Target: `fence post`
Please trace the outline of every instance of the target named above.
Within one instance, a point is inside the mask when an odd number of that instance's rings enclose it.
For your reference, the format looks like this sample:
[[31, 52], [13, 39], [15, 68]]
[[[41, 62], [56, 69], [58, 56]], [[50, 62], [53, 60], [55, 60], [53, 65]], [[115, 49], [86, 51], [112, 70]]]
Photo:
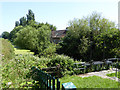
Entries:
[[57, 81], [57, 90], [60, 90], [60, 82], [58, 78]]
[[49, 75], [49, 89], [51, 90], [51, 75]]
[[[41, 90], [43, 87], [45, 90], [51, 90], [52, 89], [52, 90], [55, 90], [55, 86], [57, 90], [60, 90], [60, 82], [59, 79], [57, 79], [57, 82], [55, 82], [56, 78], [54, 76], [51, 76], [51, 75], [44, 72], [42, 70], [39, 70], [38, 68], [32, 67], [33, 73], [36, 73], [36, 77], [35, 80], [38, 80], [40, 85]], [[34, 77], [33, 78], [34, 79]], [[37, 79], [36, 79], [37, 78]]]
[[48, 90], [49, 86], [48, 85], [48, 73], [47, 75], [47, 90]]
[[53, 77], [53, 90], [55, 90], [55, 77]]

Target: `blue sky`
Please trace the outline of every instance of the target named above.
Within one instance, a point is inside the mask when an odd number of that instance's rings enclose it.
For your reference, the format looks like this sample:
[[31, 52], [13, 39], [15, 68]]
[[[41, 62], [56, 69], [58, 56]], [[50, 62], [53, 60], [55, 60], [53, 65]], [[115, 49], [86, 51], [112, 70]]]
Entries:
[[54, 0], [51, 3], [49, 0], [49, 2], [45, 0], [46, 1], [39, 1], [34, 0], [30, 2], [30, 0], [26, 0], [26, 2], [20, 1], [14, 2], [16, 1], [12, 0], [11, 2], [8, 2], [8, 0], [5, 0], [0, 2], [0, 35], [3, 31], [7, 31], [9, 32], [13, 29], [15, 25], [15, 21], [19, 21], [20, 18], [24, 16], [28, 13], [28, 9], [31, 9], [35, 15], [35, 19], [37, 22], [41, 22], [45, 23], [47, 22], [56, 26], [58, 30], [65, 29], [68, 25], [68, 23], [69, 21], [74, 19], [75, 18], [79, 18], [79, 19], [83, 17], [83, 16], [87, 16], [91, 14], [92, 14], [93, 11], [95, 11], [99, 13], [104, 17], [110, 20], [115, 22], [117, 25], [118, 19], [118, 0], [105, 0], [107, 1], [99, 0], [96, 1], [94, 0], [76, 1], [78, 0], [71, 1], [73, 0], [68, 1], [68, 0], [64, 2], [64, 1], [55, 2]]

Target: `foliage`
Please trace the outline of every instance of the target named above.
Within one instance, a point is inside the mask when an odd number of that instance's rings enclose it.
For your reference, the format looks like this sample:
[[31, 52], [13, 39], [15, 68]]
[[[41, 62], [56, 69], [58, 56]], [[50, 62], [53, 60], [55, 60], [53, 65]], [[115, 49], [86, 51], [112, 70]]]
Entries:
[[37, 29], [34, 28], [30, 26], [27, 26], [25, 27], [16, 34], [17, 36], [17, 37], [14, 42], [14, 44], [22, 48], [31, 50], [32, 51], [33, 51], [38, 54], [38, 53], [43, 51], [43, 50], [47, 48], [50, 43], [50, 31], [49, 27], [48, 27], [45, 25], [43, 25], [43, 26]]
[[57, 56], [53, 56], [47, 66], [49, 67], [58, 65], [59, 63], [61, 72], [62, 75], [64, 75], [68, 73], [66, 72], [70, 73], [67, 71], [71, 71], [72, 73], [74, 60], [71, 58], [67, 56], [61, 55], [55, 55]]
[[[89, 48], [89, 43], [87, 35], [88, 37], [89, 35], [89, 30], [90, 32], [88, 25], [87, 27], [88, 23], [84, 20], [83, 19], [81, 20], [76, 20], [70, 23], [71, 25], [69, 28], [69, 30], [66, 36], [65, 37], [64, 39], [63, 37], [63, 42], [60, 43], [61, 48], [57, 51], [60, 53], [63, 53], [76, 59], [80, 59], [80, 57], [84, 55], [86, 53], [88, 46]], [[80, 27], [77, 27], [78, 26]]]
[[37, 39], [37, 33], [38, 33], [36, 29], [31, 27], [32, 26], [26, 26], [26, 27], [22, 29], [17, 33], [16, 34], [17, 37], [16, 38], [14, 41], [15, 45], [17, 45], [19, 47], [26, 49], [34, 50], [36, 47], [35, 46], [37, 42], [36, 37]]
[[[96, 40], [95, 46], [97, 46], [95, 48], [97, 49], [93, 50], [97, 53], [93, 53], [93, 57], [95, 58], [99, 58], [101, 60], [105, 58], [112, 58], [117, 56], [118, 58], [119, 56], [117, 52], [120, 50], [119, 47], [120, 49], [119, 41], [120, 43], [120, 36], [119, 35], [120, 31], [116, 29], [112, 29], [108, 31], [107, 31], [103, 33], [102, 33], [95, 38]], [[103, 56], [101, 57], [97, 55], [99, 55]], [[96, 57], [97, 56], [99, 57]]]
[[11, 42], [14, 42], [14, 40], [17, 36], [16, 37], [16, 33], [22, 29], [23, 29], [23, 26], [18, 26], [14, 28], [10, 33], [9, 38]]
[[40, 27], [44, 26], [43, 25], [47, 25], [51, 30], [56, 30], [56, 26], [54, 26], [50, 24], [47, 23], [47, 22], [44, 24], [45, 23], [40, 23], [35, 21], [35, 16], [32, 10], [30, 8], [28, 11], [28, 14], [26, 14], [26, 17], [21, 17], [20, 20], [15, 22], [15, 27], [19, 26], [23, 26], [23, 27], [28, 25], [33, 27], [37, 29]]
[[53, 43], [52, 43], [45, 49], [44, 50], [41, 54], [46, 57], [50, 57], [49, 58], [55, 55], [56, 50], [56, 46], [58, 46]]
[[15, 23], [15, 27], [16, 27], [20, 25], [19, 21], [16, 21]]
[[27, 22], [25, 17], [21, 17], [23, 18], [20, 18], [20, 24], [21, 26], [25, 26]]
[[76, 19], [70, 22], [69, 23], [68, 31], [67, 34], [59, 44], [60, 44], [60, 48], [57, 49], [57, 53], [62, 54], [64, 54], [79, 60], [82, 59], [84, 61], [97, 60], [101, 60], [103, 59], [117, 56], [116, 52], [119, 50], [119, 46], [120, 38], [119, 34], [120, 32], [117, 28], [116, 30], [115, 24], [107, 19], [103, 18], [98, 14], [94, 12], [90, 17], [89, 15], [86, 19], [85, 17], [81, 19]]
[[27, 18], [27, 23], [32, 20], [34, 21], [35, 20], [35, 16], [33, 12], [31, 12], [33, 11], [29, 9], [28, 11]]
[[1, 53], [3, 57], [2, 58], [8, 59], [8, 60], [13, 58], [14, 54], [14, 49], [11, 43], [6, 39], [0, 38], [0, 40], [2, 44], [1, 46], [0, 44], [0, 48], [2, 52], [3, 53]]
[[41, 69], [41, 68], [46, 67], [48, 66], [46, 65], [49, 61], [49, 59], [45, 58], [42, 57], [42, 58], [37, 57], [29, 54], [25, 54], [23, 55], [17, 55], [12, 59], [8, 61], [7, 59], [2, 58], [2, 67], [3, 65], [2, 70], [2, 86], [3, 88], [7, 88], [8, 86], [7, 83], [9, 82], [13, 83], [8, 87], [10, 88], [17, 88], [21, 87], [21, 83], [25, 82], [29, 82], [33, 80], [27, 76], [30, 71], [32, 66], [34, 66]]
[[57, 27], [47, 23], [47, 21], [45, 25], [47, 25], [50, 29], [55, 31]]
[[[50, 43], [51, 31], [52, 30], [56, 30], [56, 27], [50, 24], [46, 23], [45, 24], [43, 23], [36, 22], [35, 19], [34, 12], [33, 14], [32, 10], [28, 10], [27, 19], [25, 18], [27, 17], [23, 17], [19, 19], [21, 20], [15, 22], [15, 27], [10, 33], [9, 37], [10, 41], [14, 43], [17, 47], [24, 49], [28, 49], [34, 52], [36, 53], [34, 54], [39, 54], [39, 56], [43, 55], [43, 53], [45, 57], [46, 56], [51, 53], [52, 55], [56, 50], [54, 46], [51, 45], [54, 45]], [[52, 51], [50, 52], [49, 48], [50, 49], [52, 49]]]
[[62, 83], [71, 82], [78, 88], [118, 88], [118, 82], [113, 80], [103, 78], [96, 76], [84, 77], [84, 78], [74, 75], [72, 76], [66, 76], [60, 79], [61, 84]]
[[7, 39], [9, 39], [9, 32], [5, 31], [2, 33], [2, 38]]

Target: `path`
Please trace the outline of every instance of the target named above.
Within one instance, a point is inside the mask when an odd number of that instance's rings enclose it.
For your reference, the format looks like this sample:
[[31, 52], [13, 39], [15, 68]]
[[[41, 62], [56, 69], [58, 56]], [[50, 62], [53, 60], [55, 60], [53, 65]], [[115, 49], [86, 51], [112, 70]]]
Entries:
[[[82, 78], [96, 75], [97, 76], [104, 78], [108, 78], [109, 79], [118, 81], [118, 78], [116, 77], [110, 77], [106, 76], [106, 74], [115, 73], [115, 69], [116, 71], [115, 67], [112, 71], [112, 69], [108, 70], [104, 70], [97, 72], [90, 72], [85, 74], [81, 74], [77, 76], [83, 77]], [[120, 81], [120, 80], [119, 79], [119, 81]]]

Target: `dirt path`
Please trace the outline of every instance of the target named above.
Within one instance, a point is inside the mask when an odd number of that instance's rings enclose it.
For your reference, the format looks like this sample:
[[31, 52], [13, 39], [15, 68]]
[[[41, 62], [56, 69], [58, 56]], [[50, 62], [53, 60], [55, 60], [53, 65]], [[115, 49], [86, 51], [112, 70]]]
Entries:
[[[111, 70], [104, 70], [97, 72], [91, 72], [84, 74], [77, 75], [83, 78], [85, 77], [94, 76], [94, 75], [97, 76], [104, 78], [108, 78], [109, 79], [118, 81], [118, 78], [116, 77], [110, 77], [106, 76], [106, 74], [115, 73], [115, 67], [114, 70], [110, 69]], [[120, 80], [119, 79], [119, 81], [120, 81]]]

